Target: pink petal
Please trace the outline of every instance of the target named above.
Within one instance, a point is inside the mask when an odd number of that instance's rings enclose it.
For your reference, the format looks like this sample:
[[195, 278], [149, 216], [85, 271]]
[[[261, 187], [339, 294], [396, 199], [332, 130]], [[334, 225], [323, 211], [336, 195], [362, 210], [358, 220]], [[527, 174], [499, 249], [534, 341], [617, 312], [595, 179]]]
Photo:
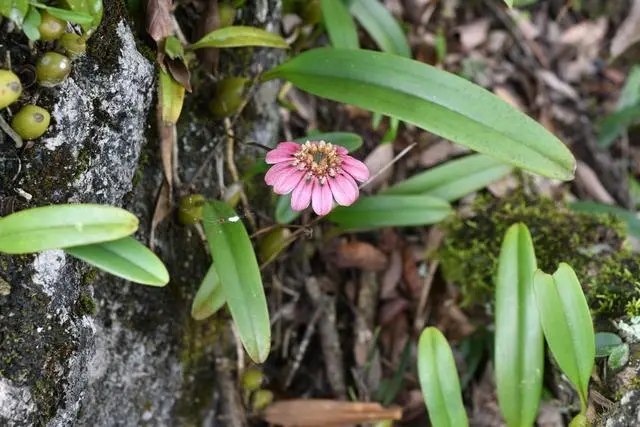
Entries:
[[287, 169], [295, 169], [294, 167], [286, 163], [280, 163], [273, 166], [269, 169], [265, 175], [265, 181], [267, 185], [273, 186], [277, 179], [283, 174], [288, 174]]
[[306, 171], [292, 168], [285, 173], [281, 174], [279, 178], [275, 182], [273, 186], [275, 194], [287, 194], [293, 190], [300, 181], [306, 174]]
[[293, 191], [291, 201], [291, 206], [294, 211], [301, 211], [305, 209], [309, 206], [311, 199], [313, 186], [316, 179], [309, 180], [303, 179], [295, 188]]
[[268, 152], [265, 159], [266, 163], [271, 164], [282, 162], [285, 162], [293, 160], [293, 155], [299, 150], [300, 146], [299, 144], [288, 142], [284, 142], [279, 144], [276, 148]]
[[362, 182], [366, 181], [369, 177], [369, 171], [366, 165], [362, 162], [350, 156], [342, 157], [342, 169], [349, 174], [356, 180]]
[[336, 150], [336, 151], [339, 155], [343, 156], [348, 154], [348, 150], [346, 148], [339, 146], [335, 146]]
[[357, 199], [359, 195], [359, 190], [353, 178], [347, 174], [338, 174], [335, 178], [331, 178], [327, 180], [330, 186], [331, 191], [337, 203], [343, 206], [348, 206], [354, 203]]
[[328, 184], [321, 185], [316, 179], [314, 185], [312, 192], [312, 207], [315, 213], [320, 216], [324, 216], [330, 212], [333, 206], [333, 197], [331, 191]]

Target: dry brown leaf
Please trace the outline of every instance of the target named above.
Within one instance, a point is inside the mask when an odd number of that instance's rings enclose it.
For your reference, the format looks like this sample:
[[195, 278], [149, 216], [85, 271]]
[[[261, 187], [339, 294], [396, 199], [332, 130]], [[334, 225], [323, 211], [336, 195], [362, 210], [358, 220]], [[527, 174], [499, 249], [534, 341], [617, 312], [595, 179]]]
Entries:
[[483, 44], [487, 40], [490, 21], [486, 18], [482, 18], [468, 24], [457, 27], [457, 31], [460, 37], [460, 43], [465, 51], [470, 51]]
[[596, 200], [595, 201], [607, 204], [615, 205], [616, 201], [605, 188], [592, 168], [582, 161], [578, 160], [575, 175], [576, 186]]
[[378, 322], [380, 326], [385, 326], [402, 313], [406, 311], [411, 304], [405, 299], [401, 298], [396, 298], [386, 302], [380, 307], [379, 314], [379, 320]]
[[390, 254], [388, 265], [381, 278], [380, 291], [380, 299], [384, 300], [389, 299], [397, 295], [397, 287], [402, 277], [403, 266], [401, 253], [399, 250], [395, 250]]
[[438, 164], [448, 159], [453, 153], [455, 148], [453, 144], [446, 140], [442, 140], [430, 145], [420, 153], [419, 160], [419, 165], [425, 168], [429, 168]]
[[173, 182], [173, 153], [174, 147], [177, 141], [177, 138], [175, 125], [165, 125], [159, 122], [161, 159], [166, 181], [169, 187], [169, 197], [172, 198]]
[[610, 52], [612, 59], [617, 57], [626, 51], [630, 47], [639, 41], [640, 41], [640, 0], [633, 0], [633, 3], [626, 19], [620, 26], [610, 45]]
[[[388, 166], [391, 162], [393, 160], [394, 154], [392, 143], [386, 143], [377, 146], [366, 158], [364, 162], [368, 168], [372, 177], [384, 168]], [[387, 182], [391, 178], [393, 171], [393, 166], [391, 166], [370, 182], [366, 186], [362, 187], [370, 191], [377, 189]]]
[[336, 248], [336, 265], [340, 268], [359, 268], [365, 270], [376, 271], [380, 271], [386, 268], [388, 261], [387, 256], [380, 250], [368, 243], [367, 242], [343, 242]]
[[157, 227], [171, 212], [171, 202], [168, 184], [164, 180], [159, 192], [150, 227], [150, 232], [149, 245], [151, 250], [153, 251], [155, 246], [155, 231]]
[[170, 36], [173, 32], [173, 23], [171, 15], [172, 4], [172, 0], [148, 0], [146, 12], [146, 28], [148, 33], [156, 43], [158, 43]]
[[555, 402], [542, 400], [544, 401], [541, 401], [537, 419], [536, 419], [538, 427], [562, 427], [565, 425], [563, 419], [562, 412], [562, 408]]
[[561, 94], [564, 98], [568, 98], [572, 100], [578, 100], [579, 96], [576, 90], [553, 73], [547, 70], [543, 70], [541, 69], [536, 72], [537, 77], [547, 85], [550, 89], [557, 93]]
[[398, 407], [385, 408], [377, 403], [339, 401], [324, 399], [293, 399], [274, 402], [261, 413], [264, 420], [275, 425], [284, 426], [314, 427], [319, 426], [337, 426], [385, 420], [400, 420], [402, 416], [402, 409]]
[[422, 280], [419, 274], [413, 254], [413, 253], [409, 248], [405, 248], [403, 252], [403, 273], [402, 277], [412, 297], [418, 298], [421, 292], [422, 286]]
[[179, 58], [172, 59], [165, 56], [164, 62], [169, 72], [173, 78], [185, 88], [188, 92], [192, 92], [192, 87], [190, 81], [190, 73], [184, 62]]

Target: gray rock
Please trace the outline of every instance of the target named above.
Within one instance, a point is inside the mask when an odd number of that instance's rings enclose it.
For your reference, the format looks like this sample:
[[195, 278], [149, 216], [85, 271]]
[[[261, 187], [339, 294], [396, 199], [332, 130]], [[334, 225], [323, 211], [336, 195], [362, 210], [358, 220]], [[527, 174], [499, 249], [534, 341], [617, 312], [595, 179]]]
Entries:
[[[179, 225], [172, 214], [156, 231], [155, 250], [171, 271], [171, 283], [162, 289], [132, 284], [97, 271], [57, 249], [26, 256], [0, 255], [0, 302], [0, 426], [182, 426], [221, 425], [216, 421], [225, 399], [217, 389], [215, 366], [222, 353], [235, 351], [225, 331], [213, 322], [194, 322], [190, 317], [191, 301], [210, 261], [195, 230]], [[37, 103], [50, 107], [54, 125], [47, 135], [19, 153], [0, 139], [3, 156], [14, 164], [19, 155], [23, 170], [16, 180], [9, 179], [6, 161], [0, 194], [4, 210], [70, 202], [93, 202], [126, 207], [139, 217], [141, 226], [135, 237], [147, 245], [149, 226], [162, 177], [155, 126], [155, 66], [137, 50], [134, 34], [113, 0], [105, 0], [105, 18], [99, 30], [91, 39], [87, 55], [75, 61], [72, 74], [60, 87], [44, 90]], [[181, 181], [192, 184], [188, 188], [215, 198], [219, 193], [215, 160], [205, 167], [198, 180], [190, 182], [206, 156], [222, 148], [226, 140], [221, 124], [202, 113], [202, 100], [188, 98], [178, 128]], [[238, 140], [256, 140], [265, 146], [274, 144], [278, 125], [275, 104], [278, 82], [271, 82], [259, 88], [237, 133]], [[268, 68], [282, 60], [282, 52], [258, 48], [242, 63], [231, 52], [221, 55], [221, 65], [253, 75], [259, 67]], [[242, 23], [272, 29], [279, 20], [280, 8], [278, 0], [252, 2], [242, 13]], [[256, 156], [238, 144], [238, 156]], [[32, 195], [30, 202], [17, 197], [16, 193]], [[8, 35], [0, 34], [1, 43]]]

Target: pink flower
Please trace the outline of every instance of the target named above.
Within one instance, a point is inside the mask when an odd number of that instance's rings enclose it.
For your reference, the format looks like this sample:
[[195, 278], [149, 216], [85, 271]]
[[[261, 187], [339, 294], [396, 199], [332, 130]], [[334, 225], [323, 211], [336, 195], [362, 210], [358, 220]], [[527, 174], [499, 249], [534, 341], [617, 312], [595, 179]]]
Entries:
[[284, 195], [292, 192], [291, 206], [294, 211], [301, 211], [305, 209], [311, 204], [314, 211], [321, 216], [328, 214], [332, 210], [334, 198], [339, 205], [348, 206], [354, 203], [359, 197], [359, 190], [356, 181], [365, 182], [369, 177], [369, 172], [365, 164], [348, 155], [347, 149], [321, 141], [308, 141], [302, 145], [292, 142], [282, 142], [266, 155], [266, 162], [273, 165], [267, 172], [265, 176], [265, 182], [272, 187], [276, 194]]

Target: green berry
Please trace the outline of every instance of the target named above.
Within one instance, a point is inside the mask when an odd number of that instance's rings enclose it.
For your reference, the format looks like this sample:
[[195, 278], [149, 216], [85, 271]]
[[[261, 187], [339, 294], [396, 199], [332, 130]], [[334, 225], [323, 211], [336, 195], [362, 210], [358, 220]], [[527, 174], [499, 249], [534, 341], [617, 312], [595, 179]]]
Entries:
[[220, 28], [228, 27], [232, 25], [235, 19], [236, 9], [232, 5], [225, 3], [221, 3], [223, 4], [219, 4], [218, 8], [220, 24]]
[[24, 140], [33, 140], [43, 135], [49, 127], [50, 121], [50, 115], [48, 111], [35, 105], [26, 105], [12, 118], [11, 126], [16, 133]]
[[242, 383], [242, 388], [247, 391], [253, 391], [258, 389], [262, 384], [264, 377], [262, 371], [256, 368], [249, 368], [244, 371], [241, 381]]
[[201, 194], [195, 194], [184, 197], [180, 200], [178, 216], [179, 222], [185, 225], [189, 225], [197, 223], [202, 220], [203, 212], [203, 206], [206, 198]]
[[22, 85], [17, 75], [10, 70], [0, 69], [0, 110], [15, 102], [19, 98], [22, 93]]
[[46, 11], [41, 13], [41, 22], [38, 28], [40, 35], [41, 40], [47, 41], [51, 41], [56, 40], [62, 36], [66, 30], [67, 22], [56, 17], [50, 14]]
[[38, 81], [42, 86], [49, 87], [56, 86], [65, 80], [71, 71], [71, 60], [65, 56], [55, 52], [46, 52], [39, 60], [36, 65], [36, 73]]
[[80, 56], [85, 53], [86, 49], [86, 43], [85, 39], [81, 36], [74, 33], [66, 33], [60, 38], [59, 42], [61, 46], [71, 58], [74, 58]]
[[253, 411], [260, 411], [264, 409], [268, 406], [273, 402], [274, 396], [270, 390], [266, 390], [258, 390], [254, 393], [252, 401], [252, 407]]
[[244, 102], [244, 93], [249, 80], [243, 77], [230, 77], [219, 82], [213, 99], [210, 104], [210, 111], [218, 118], [223, 118], [232, 116], [240, 110]]

